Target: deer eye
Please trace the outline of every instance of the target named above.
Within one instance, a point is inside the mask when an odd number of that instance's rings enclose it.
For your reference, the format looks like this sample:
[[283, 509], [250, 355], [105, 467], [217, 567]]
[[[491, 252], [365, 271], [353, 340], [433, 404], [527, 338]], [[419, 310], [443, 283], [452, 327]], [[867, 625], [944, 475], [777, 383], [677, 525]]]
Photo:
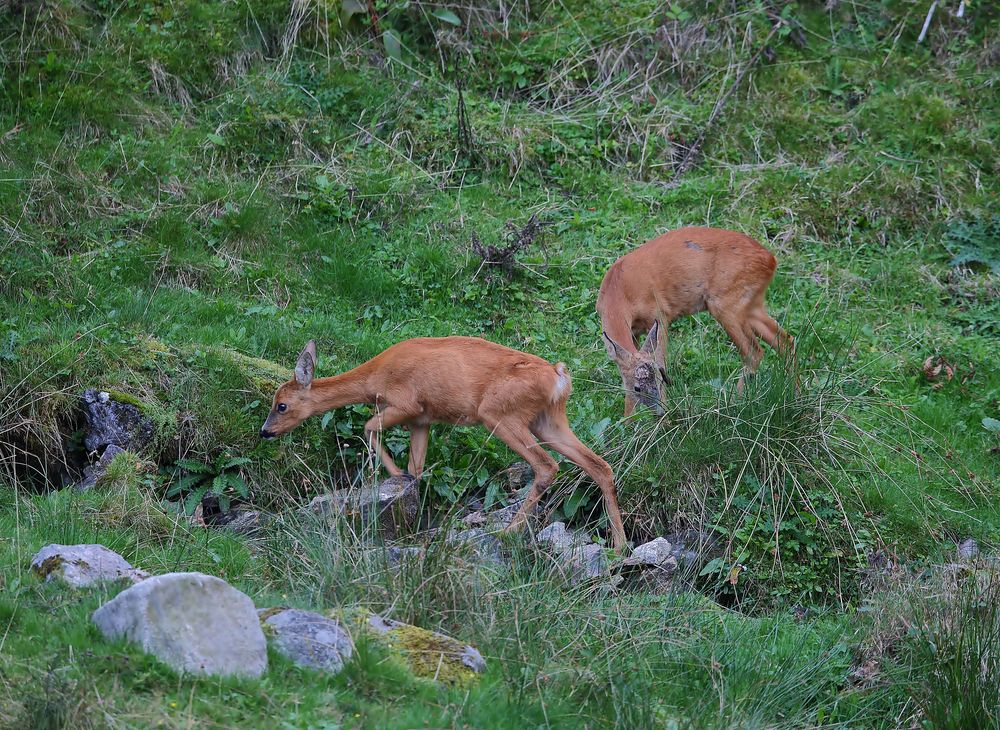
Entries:
[[283, 403], [279, 403], [277, 407], [277, 411], [280, 413], [284, 413], [287, 409], [287, 404]]

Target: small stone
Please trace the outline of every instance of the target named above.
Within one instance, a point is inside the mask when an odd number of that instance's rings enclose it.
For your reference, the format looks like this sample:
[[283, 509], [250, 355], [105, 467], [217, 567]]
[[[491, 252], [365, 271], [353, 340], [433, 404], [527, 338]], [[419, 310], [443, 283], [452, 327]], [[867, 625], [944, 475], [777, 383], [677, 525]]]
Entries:
[[623, 561], [623, 565], [636, 566], [661, 566], [673, 559], [676, 566], [676, 560], [673, 555], [673, 549], [671, 543], [664, 538], [660, 537], [654, 540], [636, 547], [632, 554]]
[[117, 553], [99, 544], [89, 544], [69, 545], [51, 544], [44, 547], [36, 553], [31, 562], [31, 569], [46, 582], [58, 579], [75, 588], [85, 587], [99, 582], [121, 580], [137, 582], [149, 577], [147, 572], [135, 568]]
[[125, 453], [126, 450], [114, 444], [109, 444], [105, 449], [98, 461], [92, 465], [84, 468], [84, 477], [81, 481], [74, 485], [75, 490], [83, 492], [88, 491], [95, 486], [96, 482], [103, 477], [114, 457], [121, 453]]
[[333, 493], [317, 496], [310, 502], [309, 509], [313, 514], [328, 517], [340, 515], [368, 524], [377, 517], [379, 530], [387, 538], [392, 539], [408, 533], [415, 527], [419, 508], [419, 493], [416, 479], [408, 475], [388, 478], [374, 487], [357, 490], [339, 490]]
[[235, 533], [251, 537], [260, 536], [270, 516], [256, 510], [237, 508], [217, 518], [213, 525]]
[[497, 537], [480, 527], [449, 533], [446, 542], [468, 547], [470, 552], [482, 562], [500, 565], [503, 561], [503, 557], [501, 544]]
[[534, 479], [534, 472], [530, 465], [524, 461], [517, 461], [506, 470], [508, 481], [508, 487], [510, 491], [515, 493], [521, 491], [531, 484]]
[[92, 620], [105, 637], [112, 640], [124, 638], [140, 645], [143, 651], [153, 655], [178, 671], [206, 675], [259, 677], [267, 670], [267, 652], [265, 639], [256, 610], [250, 598], [219, 578], [199, 573], [172, 573], [149, 578], [120, 593], [93, 613]]
[[958, 554], [961, 559], [966, 560], [972, 560], [979, 556], [980, 552], [980, 549], [976, 540], [972, 538], [967, 538], [958, 545]]
[[569, 530], [563, 522], [559, 521], [549, 525], [537, 533], [536, 538], [537, 542], [558, 551], [563, 551], [578, 545], [584, 544], [590, 542], [577, 533]]
[[270, 631], [274, 648], [296, 665], [334, 673], [340, 672], [352, 655], [353, 645], [349, 635], [338, 622], [319, 614], [297, 609], [262, 609], [258, 612], [262, 622]]
[[609, 566], [604, 550], [600, 545], [588, 541], [584, 535], [567, 529], [563, 522], [555, 522], [540, 531], [536, 537], [536, 541], [554, 554], [566, 570], [568, 578], [573, 582], [583, 579], [594, 579], [608, 574]]

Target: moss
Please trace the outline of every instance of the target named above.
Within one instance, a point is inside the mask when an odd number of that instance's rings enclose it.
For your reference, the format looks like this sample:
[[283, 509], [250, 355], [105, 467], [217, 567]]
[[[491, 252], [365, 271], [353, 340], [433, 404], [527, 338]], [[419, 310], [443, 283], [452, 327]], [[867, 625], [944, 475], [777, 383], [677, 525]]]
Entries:
[[60, 569], [64, 563], [63, 558], [58, 555], [54, 555], [42, 561], [39, 565], [33, 566], [33, 570], [40, 579], [45, 580], [54, 572]]
[[107, 391], [110, 398], [117, 402], [131, 405], [137, 408], [145, 414], [146, 408], [146, 404], [139, 398], [131, 394], [116, 390], [108, 389]]
[[361, 634], [385, 650], [388, 656], [406, 668], [415, 678], [456, 686], [467, 686], [476, 682], [480, 675], [461, 661], [468, 646], [454, 638], [426, 629], [393, 621], [386, 621], [377, 615], [361, 609], [349, 609], [340, 611], [331, 611], [327, 614], [344, 625], [357, 640]]
[[212, 350], [232, 362], [260, 391], [271, 391], [291, 379], [293, 375], [292, 371], [266, 359], [248, 356], [232, 349], [221, 347], [217, 347]]
[[287, 610], [287, 607], [283, 606], [277, 606], [275, 607], [268, 608], [259, 612], [258, 616], [262, 626], [270, 618]]

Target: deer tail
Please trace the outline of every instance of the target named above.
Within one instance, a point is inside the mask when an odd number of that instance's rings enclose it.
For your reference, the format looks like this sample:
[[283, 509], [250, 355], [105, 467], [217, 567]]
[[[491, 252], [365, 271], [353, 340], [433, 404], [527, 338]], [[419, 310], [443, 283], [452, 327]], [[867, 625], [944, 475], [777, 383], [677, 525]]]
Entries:
[[551, 402], [556, 403], [566, 400], [572, 392], [572, 383], [569, 372], [564, 363], [560, 362], [554, 366], [556, 376], [556, 380], [551, 397]]

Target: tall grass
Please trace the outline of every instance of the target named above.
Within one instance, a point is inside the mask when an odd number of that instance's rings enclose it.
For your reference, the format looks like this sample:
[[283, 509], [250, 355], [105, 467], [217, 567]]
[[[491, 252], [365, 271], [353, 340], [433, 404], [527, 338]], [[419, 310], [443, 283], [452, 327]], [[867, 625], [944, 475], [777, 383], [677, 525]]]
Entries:
[[1000, 727], [1000, 628], [1000, 577], [994, 569], [981, 572], [970, 572], [959, 584], [934, 595], [910, 599], [910, 609], [913, 623], [909, 642], [912, 650], [910, 696], [921, 711], [926, 724], [938, 730], [956, 730], [970, 728]]

